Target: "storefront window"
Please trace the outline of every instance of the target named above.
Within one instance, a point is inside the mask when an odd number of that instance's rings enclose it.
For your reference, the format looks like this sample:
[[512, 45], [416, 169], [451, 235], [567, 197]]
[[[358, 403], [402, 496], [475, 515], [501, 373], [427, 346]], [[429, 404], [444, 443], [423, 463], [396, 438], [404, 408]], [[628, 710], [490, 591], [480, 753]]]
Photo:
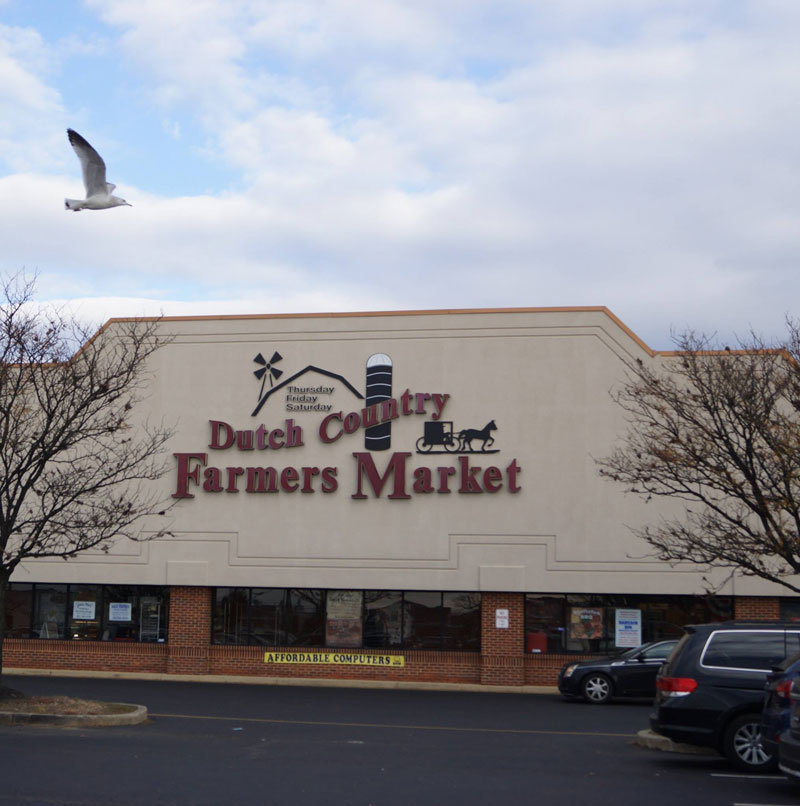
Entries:
[[250, 634], [241, 643], [258, 644], [272, 646], [281, 646], [286, 645], [285, 632], [283, 624], [285, 599], [285, 589], [255, 588], [252, 590], [250, 612]]
[[324, 592], [319, 590], [303, 589], [288, 589], [286, 600], [286, 646], [323, 646], [325, 635], [325, 614], [323, 604]]
[[480, 593], [443, 593], [443, 611], [442, 648], [446, 650], [479, 651], [481, 643]]
[[102, 606], [102, 586], [77, 585], [70, 587], [68, 616], [69, 614], [69, 636], [74, 639], [85, 640], [97, 640], [100, 636], [100, 625]]
[[249, 609], [249, 590], [245, 588], [217, 588], [215, 592], [213, 625], [212, 630], [212, 639], [213, 643], [231, 644], [248, 643], [249, 631], [248, 619]]
[[[151, 641], [162, 642], [166, 641], [166, 629], [168, 613], [168, 597], [166, 591], [162, 592], [157, 591], [145, 592], [145, 589], [141, 589], [139, 599], [139, 615], [138, 632], [140, 641]], [[134, 629], [137, 625], [131, 625]]]
[[8, 599], [12, 604], [11, 610], [7, 610], [7, 623], [13, 624], [13, 634], [9, 633], [7, 637], [67, 638], [75, 640], [92, 640], [165, 641], [167, 632], [168, 589], [154, 586], [74, 585], [52, 585], [37, 583], [11, 583]]
[[16, 583], [7, 590], [5, 613], [5, 635], [9, 638], [28, 638], [33, 637], [31, 626], [32, 618], [32, 585], [28, 583]]
[[405, 592], [404, 597], [404, 623], [403, 634], [405, 647], [411, 649], [440, 649], [442, 644], [442, 593], [424, 591], [422, 592]]
[[732, 598], [712, 596], [660, 596], [609, 594], [527, 594], [525, 606], [525, 650], [529, 653], [612, 653], [628, 647], [656, 640], [678, 637], [683, 633], [683, 625], [721, 621], [732, 617]]
[[102, 640], [109, 641], [138, 641], [137, 618], [138, 614], [136, 604], [137, 596], [134, 588], [123, 586], [114, 586], [107, 588], [107, 595], [104, 601], [104, 629], [102, 635]]
[[800, 598], [781, 598], [779, 603], [780, 611], [780, 619], [784, 621], [795, 622], [800, 622]]
[[371, 648], [389, 648], [402, 646], [402, 630], [403, 594], [399, 591], [364, 591], [364, 613], [363, 646]]
[[66, 637], [66, 627], [68, 592], [67, 585], [63, 584], [49, 585], [37, 585], [35, 587], [34, 600], [35, 604], [34, 613], [34, 632], [39, 638], [48, 639], [60, 639]]
[[364, 647], [382, 649], [446, 649], [456, 651], [480, 651], [481, 620], [480, 594], [468, 592], [418, 592], [338, 590], [217, 588], [214, 593], [212, 641], [219, 644], [294, 646]]
[[308, 589], [236, 588], [217, 588], [214, 593], [212, 631], [212, 643], [224, 644], [263, 645], [276, 646], [324, 646], [325, 626], [324, 591]]
[[550, 653], [563, 651], [565, 640], [565, 595], [545, 595], [539, 596], [528, 594], [526, 598], [526, 608], [525, 612], [526, 626], [526, 653]]

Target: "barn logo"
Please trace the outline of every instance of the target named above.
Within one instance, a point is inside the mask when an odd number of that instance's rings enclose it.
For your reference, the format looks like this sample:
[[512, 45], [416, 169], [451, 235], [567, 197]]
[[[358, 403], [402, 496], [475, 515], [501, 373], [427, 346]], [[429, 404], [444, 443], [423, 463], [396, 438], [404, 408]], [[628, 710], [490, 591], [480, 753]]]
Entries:
[[[365, 448], [371, 451], [389, 450], [391, 446], [391, 425], [400, 410], [407, 415], [409, 390], [400, 395], [399, 401], [393, 398], [393, 360], [384, 353], [373, 354], [366, 361], [364, 395], [341, 374], [313, 365], [308, 365], [281, 381], [284, 371], [276, 366], [284, 357], [275, 349], [268, 361], [260, 351], [253, 360], [259, 366], [253, 373], [260, 386], [257, 404], [251, 415], [257, 417], [266, 402], [274, 395], [283, 397], [286, 411], [290, 413], [311, 412], [330, 413], [334, 405], [329, 400], [336, 386], [304, 383], [302, 378], [312, 373], [340, 382], [358, 399], [364, 400], [365, 405], [358, 417], [358, 429], [363, 428]], [[498, 449], [491, 449], [495, 441], [493, 434], [498, 428], [493, 419], [482, 428], [455, 428], [453, 421], [440, 421], [443, 403], [423, 425], [423, 434], [416, 441], [416, 454], [455, 453], [498, 453]], [[416, 394], [413, 399], [413, 414], [427, 413], [421, 406], [432, 396]], [[343, 433], [350, 433], [357, 414], [353, 413], [343, 416], [338, 417], [335, 413], [331, 419], [346, 419], [348, 427], [343, 427]], [[332, 441], [328, 437], [327, 416], [323, 424], [325, 442]], [[450, 397], [438, 395], [438, 399]]]

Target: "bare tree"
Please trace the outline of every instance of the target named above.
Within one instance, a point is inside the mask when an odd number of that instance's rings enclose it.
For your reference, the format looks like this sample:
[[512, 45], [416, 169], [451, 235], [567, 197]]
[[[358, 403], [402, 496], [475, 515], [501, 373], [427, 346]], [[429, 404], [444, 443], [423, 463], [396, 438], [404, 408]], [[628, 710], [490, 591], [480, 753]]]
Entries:
[[667, 497], [683, 502], [681, 513], [634, 531], [654, 548], [660, 560], [726, 568], [774, 582], [800, 594], [800, 491], [800, 331], [796, 322], [788, 321], [786, 343], [769, 345], [755, 335], [738, 343], [735, 350], [713, 343], [712, 339], [689, 332], [674, 339], [678, 350], [647, 362], [630, 362], [626, 381], [612, 395], [628, 416], [629, 430], [611, 455], [598, 461], [601, 474], [625, 485], [628, 491], [647, 497]]
[[6, 626], [5, 606], [10, 576], [23, 560], [49, 557], [71, 558], [83, 550], [106, 546], [118, 537], [140, 539], [142, 517], [164, 513], [165, 506], [152, 483], [167, 471], [163, 450], [173, 431], [162, 423], [152, 426], [135, 409], [143, 396], [147, 360], [165, 341], [157, 335], [158, 320], [120, 320], [94, 334], [73, 317], [36, 306], [33, 300], [35, 282], [21, 273], [3, 280], [0, 304], [0, 675]]

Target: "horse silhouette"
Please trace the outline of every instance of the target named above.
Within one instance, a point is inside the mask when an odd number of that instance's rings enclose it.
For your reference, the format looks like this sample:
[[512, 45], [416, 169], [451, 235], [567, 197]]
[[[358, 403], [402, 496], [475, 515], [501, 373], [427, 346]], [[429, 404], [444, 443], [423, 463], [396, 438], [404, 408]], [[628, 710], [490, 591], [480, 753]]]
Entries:
[[480, 440], [482, 443], [479, 450], [484, 451], [494, 443], [494, 439], [490, 434], [490, 432], [498, 429], [493, 419], [482, 429], [464, 429], [459, 432], [459, 437], [463, 450], [473, 451], [472, 444], [472, 440]]

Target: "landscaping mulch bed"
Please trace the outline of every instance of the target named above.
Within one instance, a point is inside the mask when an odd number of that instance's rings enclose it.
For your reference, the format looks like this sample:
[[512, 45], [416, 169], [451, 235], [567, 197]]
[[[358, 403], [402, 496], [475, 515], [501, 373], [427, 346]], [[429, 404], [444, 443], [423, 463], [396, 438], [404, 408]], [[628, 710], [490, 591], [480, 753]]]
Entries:
[[133, 706], [116, 703], [111, 703], [56, 695], [27, 697], [22, 693], [12, 689], [0, 687], [0, 711], [4, 712], [61, 715], [101, 715], [127, 713], [134, 710]]

